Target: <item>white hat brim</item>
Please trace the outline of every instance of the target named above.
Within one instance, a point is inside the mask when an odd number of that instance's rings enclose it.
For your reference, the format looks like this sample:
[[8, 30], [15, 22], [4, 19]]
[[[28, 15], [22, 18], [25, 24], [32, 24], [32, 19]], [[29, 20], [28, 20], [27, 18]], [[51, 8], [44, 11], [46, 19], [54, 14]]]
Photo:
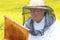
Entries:
[[26, 6], [23, 8], [32, 9], [49, 9], [49, 8], [42, 6]]

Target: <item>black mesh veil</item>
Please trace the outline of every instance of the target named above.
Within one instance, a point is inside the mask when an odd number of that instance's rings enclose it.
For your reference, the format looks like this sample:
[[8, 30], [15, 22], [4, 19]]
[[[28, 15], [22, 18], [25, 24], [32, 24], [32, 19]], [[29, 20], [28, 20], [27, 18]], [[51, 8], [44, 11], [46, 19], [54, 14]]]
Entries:
[[[44, 33], [55, 22], [56, 19], [54, 14], [54, 10], [50, 7], [49, 6], [25, 6], [25, 7], [23, 7], [23, 26], [24, 24], [29, 18], [31, 18], [31, 15], [30, 14], [31, 14], [30, 8], [37, 8], [37, 9], [41, 9], [41, 8], [45, 10], [45, 13], [44, 14], [45, 14], [45, 24], [44, 24], [44, 28], [41, 31], [39, 31], [41, 35], [41, 37]], [[31, 29], [30, 32], [32, 35], [34, 35], [34, 36], [38, 35], [38, 31], [35, 30], [33, 25], [33, 20], [32, 19], [30, 20], [30, 23], [26, 24], [29, 29]], [[45, 8], [45, 9], [44, 8]], [[28, 24], [29, 24], [29, 25]]]
[[31, 18], [31, 14], [30, 16], [31, 12], [29, 9], [30, 8], [38, 8], [38, 9], [42, 7], [43, 8], [48, 8], [44, 10], [46, 11], [45, 14], [49, 14], [47, 15], [51, 16], [55, 18], [54, 11], [51, 7], [47, 6], [24, 6], [23, 9], [23, 14], [22, 12], [23, 18], [23, 25], [24, 23], [24, 22], [30, 18]]

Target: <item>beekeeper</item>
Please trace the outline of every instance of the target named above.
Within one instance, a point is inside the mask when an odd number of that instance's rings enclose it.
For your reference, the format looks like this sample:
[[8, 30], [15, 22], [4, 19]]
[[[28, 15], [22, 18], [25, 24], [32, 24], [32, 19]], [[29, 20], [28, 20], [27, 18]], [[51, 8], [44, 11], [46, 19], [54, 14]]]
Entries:
[[54, 12], [54, 10], [50, 7], [45, 5], [43, 1], [44, 0], [31, 0], [29, 5], [24, 7], [26, 9], [30, 10], [31, 18], [26, 21], [25, 20], [24, 26], [25, 26], [30, 29], [28, 36], [28, 40], [60, 40], [60, 23], [56, 18]]

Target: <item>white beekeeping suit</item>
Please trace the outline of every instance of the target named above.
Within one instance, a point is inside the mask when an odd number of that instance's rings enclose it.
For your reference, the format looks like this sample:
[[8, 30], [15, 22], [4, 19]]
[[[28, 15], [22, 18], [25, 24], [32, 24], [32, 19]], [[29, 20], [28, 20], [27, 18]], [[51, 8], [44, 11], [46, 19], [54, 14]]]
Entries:
[[[57, 19], [50, 27], [46, 32], [45, 31], [43, 36], [37, 35], [39, 36], [34, 36], [29, 33], [29, 35], [28, 40], [60, 40], [60, 23]], [[42, 26], [42, 25], [41, 24], [41, 26]], [[37, 27], [37, 26], [36, 25], [36, 27]]]

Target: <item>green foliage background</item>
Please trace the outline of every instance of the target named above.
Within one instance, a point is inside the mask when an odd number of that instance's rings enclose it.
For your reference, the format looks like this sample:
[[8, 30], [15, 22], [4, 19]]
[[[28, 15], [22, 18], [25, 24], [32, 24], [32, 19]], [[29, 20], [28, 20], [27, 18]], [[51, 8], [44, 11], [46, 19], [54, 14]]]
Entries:
[[[4, 16], [7, 16], [20, 23], [21, 24], [23, 23], [22, 19], [23, 21], [22, 14], [22, 7], [29, 4], [30, 0], [0, 0], [0, 40], [4, 40], [4, 32], [2, 28], [3, 28], [4, 24]], [[60, 21], [60, 10], [59, 12], [60, 8], [60, 0], [44, 0], [46, 4], [46, 5], [51, 6], [54, 10], [55, 14], [58, 20], [59, 19]]]

